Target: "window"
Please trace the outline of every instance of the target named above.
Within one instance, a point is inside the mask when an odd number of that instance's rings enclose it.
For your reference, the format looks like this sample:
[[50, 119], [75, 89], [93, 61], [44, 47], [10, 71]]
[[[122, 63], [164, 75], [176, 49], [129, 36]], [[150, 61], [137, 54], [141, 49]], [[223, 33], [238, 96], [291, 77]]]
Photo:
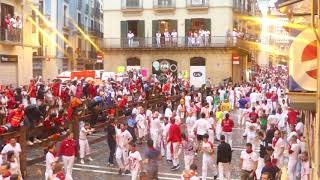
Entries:
[[126, 7], [139, 7], [139, 0], [126, 0]]
[[140, 59], [136, 57], [130, 57], [132, 58], [128, 58], [127, 61], [127, 66], [140, 66]]
[[82, 29], [81, 17], [81, 13], [78, 13], [78, 24]]

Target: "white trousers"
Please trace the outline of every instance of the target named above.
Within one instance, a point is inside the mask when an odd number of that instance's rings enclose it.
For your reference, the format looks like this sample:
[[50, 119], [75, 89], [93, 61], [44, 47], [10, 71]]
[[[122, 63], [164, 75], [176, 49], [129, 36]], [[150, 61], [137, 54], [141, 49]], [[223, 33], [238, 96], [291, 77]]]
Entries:
[[231, 164], [229, 163], [223, 163], [219, 162], [218, 164], [219, 178], [221, 180], [228, 179], [226, 180], [231, 180]]
[[264, 163], [264, 159], [260, 157], [259, 156], [257, 168], [256, 171], [256, 173], [257, 179], [260, 179], [261, 175], [262, 168], [263, 168], [265, 164]]
[[37, 105], [37, 101], [36, 98], [30, 98], [30, 103], [33, 105]]
[[222, 132], [222, 133], [225, 137], [225, 142], [227, 142], [231, 147], [232, 149], [232, 132]]
[[151, 138], [153, 141], [153, 145], [155, 148], [159, 148], [160, 146], [160, 135], [158, 130], [151, 129], [150, 132]]
[[116, 152], [116, 160], [118, 165], [120, 169], [125, 170], [123, 169], [127, 170], [129, 169], [128, 156], [128, 152], [129, 152], [127, 149], [123, 148], [117, 147]]
[[161, 139], [160, 141], [160, 145], [161, 155], [164, 157], [166, 153], [166, 144], [165, 140]]
[[214, 133], [215, 132], [211, 129], [208, 130], [209, 139], [207, 139], [211, 142], [214, 142], [214, 136], [215, 138]]
[[62, 158], [64, 166], [65, 174], [70, 176], [71, 178], [72, 176], [72, 169], [74, 164], [75, 156], [62, 156]]
[[216, 126], [216, 137], [219, 141], [221, 136], [222, 130], [221, 124], [217, 123]]
[[167, 142], [166, 147], [166, 159], [168, 160], [172, 160], [171, 146], [171, 143], [169, 142]]
[[295, 160], [289, 159], [288, 164], [288, 180], [294, 180], [298, 179], [296, 177], [296, 170], [297, 160]]
[[85, 156], [90, 154], [90, 147], [88, 141], [89, 140], [81, 140], [80, 138], [79, 142], [80, 150], [79, 149], [80, 153], [80, 157], [82, 160]]
[[131, 180], [139, 180], [139, 172], [141, 171], [136, 170], [132, 170], [130, 171], [131, 173]]
[[245, 124], [245, 118], [242, 118], [243, 115], [245, 110], [241, 108], [239, 108], [238, 123], [241, 127], [242, 126]]
[[172, 143], [173, 149], [173, 155], [172, 153], [173, 157], [172, 159], [173, 163], [173, 166], [175, 166], [179, 165], [179, 161], [180, 147], [180, 143], [178, 142], [174, 142]]
[[203, 156], [202, 169], [202, 180], [206, 180], [208, 172], [208, 170], [210, 167], [212, 171], [214, 176], [218, 175], [217, 169], [215, 164], [214, 161], [213, 157], [207, 158], [209, 157]]
[[52, 168], [51, 170], [46, 170], [45, 173], [45, 180], [51, 180], [52, 178], [53, 172]]
[[184, 155], [185, 170], [190, 170], [190, 167], [194, 160], [194, 155]]

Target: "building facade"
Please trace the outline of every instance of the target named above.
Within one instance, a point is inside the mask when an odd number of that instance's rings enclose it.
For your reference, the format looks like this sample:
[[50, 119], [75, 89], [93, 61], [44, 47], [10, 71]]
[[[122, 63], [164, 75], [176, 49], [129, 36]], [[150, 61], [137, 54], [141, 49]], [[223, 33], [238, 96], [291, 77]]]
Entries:
[[[242, 62], [233, 65], [232, 61], [233, 49], [233, 39], [227, 36], [233, 28], [233, 0], [120, 0], [104, 0], [104, 32], [105, 36], [103, 44], [104, 52], [104, 67], [105, 71], [116, 71], [120, 65], [129, 68], [144, 68], [150, 74], [156, 74], [161, 75], [169, 70], [177, 74], [181, 74], [192, 81], [193, 74], [200, 75], [193, 72], [201, 72], [202, 78], [193, 78], [205, 83], [205, 79], [210, 78], [216, 84], [223, 80], [233, 76], [233, 69], [246, 65]], [[241, 81], [241, 76], [237, 75], [237, 81]]]
[[99, 50], [98, 48], [103, 37], [103, 23], [102, 0], [39, 0], [38, 12], [35, 13], [38, 18], [39, 25], [42, 32], [39, 32], [39, 39], [40, 47], [33, 57], [33, 68], [34, 76], [42, 76], [46, 79], [51, 79], [56, 77], [60, 73], [64, 71], [82, 70], [89, 69], [97, 69], [102, 68], [102, 63], [96, 63], [96, 54]]
[[[0, 85], [8, 85], [10, 84], [14, 86], [28, 83], [28, 79], [32, 78], [32, 56], [33, 52], [39, 47], [39, 43], [37, 41], [37, 36], [36, 29], [34, 29], [31, 22], [28, 18], [33, 18], [32, 13], [30, 6], [33, 5], [33, 2], [24, 2], [20, 0], [1, 0], [0, 3], [1, 24], [0, 39]], [[16, 23], [13, 25], [7, 21], [11, 19], [11, 23], [17, 19]]]

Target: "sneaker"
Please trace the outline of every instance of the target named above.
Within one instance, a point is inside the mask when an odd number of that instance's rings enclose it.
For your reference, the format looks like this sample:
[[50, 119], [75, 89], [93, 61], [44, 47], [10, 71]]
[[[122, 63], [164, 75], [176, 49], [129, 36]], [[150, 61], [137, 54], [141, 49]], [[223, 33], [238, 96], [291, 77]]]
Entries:
[[179, 163], [174, 170], [178, 170], [180, 167]]
[[172, 160], [167, 159], [168, 164], [169, 163], [172, 163]]
[[35, 143], [41, 143], [42, 141], [36, 138], [34, 140]]
[[29, 141], [26, 143], [30, 146], [34, 145], [32, 144], [35, 144], [30, 141]]
[[131, 171], [127, 170], [126, 169], [125, 174], [130, 174], [130, 172]]
[[110, 163], [109, 166], [112, 167], [115, 165]]
[[90, 157], [88, 157], [89, 162], [90, 161], [92, 161], [94, 160]]
[[118, 174], [121, 175], [122, 175], [122, 171], [123, 170], [119, 169]]
[[84, 160], [82, 158], [80, 161], [81, 164], [84, 164]]
[[175, 170], [177, 166], [173, 166], [171, 169], [171, 170]]

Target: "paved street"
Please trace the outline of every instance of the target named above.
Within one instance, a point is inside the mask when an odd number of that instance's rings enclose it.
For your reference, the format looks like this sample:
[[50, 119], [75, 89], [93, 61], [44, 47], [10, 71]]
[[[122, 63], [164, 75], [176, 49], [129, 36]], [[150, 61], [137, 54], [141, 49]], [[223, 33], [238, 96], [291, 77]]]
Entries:
[[[109, 150], [106, 141], [92, 145], [91, 148], [92, 148], [94, 161], [90, 162], [86, 162], [83, 166], [78, 160], [76, 163], [73, 170], [73, 174], [74, 180], [86, 180], [90, 179], [99, 180], [114, 180], [125, 180], [130, 179], [130, 175], [118, 175], [118, 171], [117, 167], [107, 167], [107, 159]], [[233, 134], [233, 140], [234, 148], [232, 160], [232, 179], [239, 179], [239, 159], [241, 150], [243, 150], [244, 141], [242, 137], [242, 130], [236, 127]], [[181, 167], [179, 171], [170, 171], [171, 164], [167, 163], [165, 159], [161, 160], [159, 171], [159, 178], [165, 180], [172, 180], [179, 179], [183, 168], [183, 157], [181, 154]], [[29, 180], [40, 179], [44, 177], [44, 173], [45, 167], [44, 168], [44, 162], [30, 167], [28, 172], [29, 176], [25, 179]], [[201, 167], [202, 155], [198, 155], [195, 161], [198, 166], [198, 171], [201, 176]], [[94, 136], [89, 138], [94, 138], [104, 135], [102, 131], [93, 135]], [[139, 151], [142, 152], [145, 147], [144, 145], [139, 147]], [[209, 171], [209, 179], [213, 179]]]

